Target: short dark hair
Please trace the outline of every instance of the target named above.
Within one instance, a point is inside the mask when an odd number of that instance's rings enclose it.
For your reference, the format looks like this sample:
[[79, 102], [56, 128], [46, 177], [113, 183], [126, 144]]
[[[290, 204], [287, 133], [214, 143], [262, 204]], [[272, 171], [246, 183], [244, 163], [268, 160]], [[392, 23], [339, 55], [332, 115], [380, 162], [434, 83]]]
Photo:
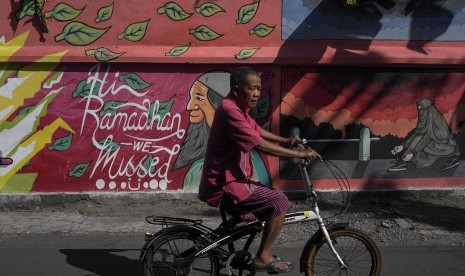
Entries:
[[242, 87], [246, 85], [247, 83], [246, 78], [250, 75], [259, 75], [257, 71], [256, 72], [253, 68], [246, 66], [242, 66], [237, 68], [231, 73], [230, 80], [230, 85], [232, 90], [234, 86]]

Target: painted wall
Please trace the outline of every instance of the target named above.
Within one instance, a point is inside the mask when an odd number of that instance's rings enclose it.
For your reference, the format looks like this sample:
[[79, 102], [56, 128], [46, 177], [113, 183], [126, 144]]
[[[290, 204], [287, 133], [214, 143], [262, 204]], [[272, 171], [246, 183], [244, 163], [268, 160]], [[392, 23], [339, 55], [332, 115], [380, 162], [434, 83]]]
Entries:
[[[239, 64], [249, 64], [261, 72], [263, 85], [261, 100], [252, 114], [262, 127], [285, 136], [297, 132], [341, 169], [355, 189], [457, 187], [464, 187], [463, 138], [465, 71], [458, 66], [465, 62], [463, 29], [465, 24], [465, 4], [460, 1], [364, 1], [356, 8], [346, 7], [338, 0], [274, 1], [130, 1], [97, 1], [86, 3], [74, 0], [52, 1], [13, 0], [0, 3], [0, 16], [10, 22], [0, 27], [0, 156], [6, 164], [0, 165], [0, 193], [30, 192], [145, 191], [177, 190], [196, 191], [203, 163], [203, 156], [210, 125], [217, 105], [228, 92], [229, 73]], [[280, 159], [253, 152], [254, 178], [284, 190], [303, 189], [294, 160]], [[318, 188], [327, 189], [337, 188], [334, 178], [323, 164], [313, 164], [310, 176]]]
[[[17, 104], [6, 107], [11, 111], [10, 120], [2, 123], [2, 153], [16, 161], [2, 170], [10, 169], [9, 173], [3, 177], [5, 188], [27, 185], [37, 191], [57, 191], [116, 190], [135, 191], [144, 190], [191, 189], [198, 184], [205, 144], [215, 108], [228, 91], [224, 84], [229, 78], [229, 72], [224, 70], [209, 71], [210, 66], [193, 66], [180, 72], [177, 66], [152, 67], [148, 65], [116, 64], [73, 65], [73, 73], [57, 72], [56, 79], [47, 81], [51, 84], [33, 93], [27, 84], [29, 80], [36, 77], [37, 71], [48, 73], [45, 64], [34, 69], [33, 73], [20, 71], [19, 75], [32, 76], [15, 79], [15, 91], [11, 102]], [[269, 99], [272, 95], [272, 80], [264, 80], [265, 92], [259, 106], [254, 112], [256, 118], [264, 125], [269, 124]], [[266, 171], [262, 161], [261, 169]]]

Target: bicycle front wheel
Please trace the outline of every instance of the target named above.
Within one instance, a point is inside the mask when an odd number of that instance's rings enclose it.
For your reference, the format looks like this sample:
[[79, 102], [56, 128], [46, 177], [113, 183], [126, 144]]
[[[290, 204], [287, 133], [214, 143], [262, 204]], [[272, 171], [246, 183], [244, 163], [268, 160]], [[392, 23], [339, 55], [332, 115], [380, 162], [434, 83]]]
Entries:
[[219, 267], [217, 259], [213, 256], [209, 254], [194, 260], [186, 265], [180, 266], [176, 261], [185, 256], [186, 252], [193, 252], [202, 246], [206, 241], [196, 232], [185, 229], [175, 232], [169, 232], [156, 237], [152, 244], [148, 247], [143, 260], [144, 264], [144, 276], [180, 276], [187, 275], [191, 276], [202, 275], [208, 275], [212, 276], [216, 275]]
[[342, 268], [327, 243], [323, 235], [315, 242], [307, 244], [304, 253], [305, 260], [307, 264], [305, 271], [305, 276], [340, 275], [369, 275], [376, 276], [380, 274], [381, 262], [381, 256], [377, 247], [370, 237], [361, 231], [349, 228], [339, 229], [330, 231], [329, 235], [336, 251], [347, 266], [346, 268]]

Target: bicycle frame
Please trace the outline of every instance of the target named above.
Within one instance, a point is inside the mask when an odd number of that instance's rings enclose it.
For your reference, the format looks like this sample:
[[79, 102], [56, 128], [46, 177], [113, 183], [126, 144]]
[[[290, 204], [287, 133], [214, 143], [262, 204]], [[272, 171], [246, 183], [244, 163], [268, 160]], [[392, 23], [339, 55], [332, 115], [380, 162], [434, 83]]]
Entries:
[[[247, 252], [254, 239], [263, 229], [265, 223], [257, 221], [249, 223], [236, 229], [228, 229], [225, 235], [215, 234], [212, 229], [202, 224], [202, 220], [194, 220], [178, 218], [161, 217], [147, 217], [148, 222], [154, 224], [158, 224], [164, 227], [170, 226], [187, 227], [196, 231], [203, 236], [206, 237], [209, 242], [205, 244], [195, 246], [181, 253], [176, 261], [176, 265], [181, 267], [189, 264], [196, 259], [201, 257], [213, 251], [227, 258], [232, 254], [236, 252], [233, 242], [241, 238], [248, 236], [242, 251]], [[318, 205], [318, 196], [314, 190], [308, 174], [307, 167], [311, 161], [302, 159], [299, 165], [299, 167], [305, 187], [307, 197], [311, 198], [312, 203], [311, 210], [289, 213], [285, 215], [284, 225], [300, 222], [311, 222], [316, 221], [320, 230], [313, 235], [310, 239], [322, 235], [341, 268], [345, 269], [348, 267], [336, 251], [320, 213]], [[334, 224], [329, 227], [330, 231], [337, 228], [346, 228], [349, 224], [343, 223], [341, 224]], [[149, 237], [149, 241], [144, 248], [149, 247], [151, 243], [150, 239], [154, 239], [153, 235]], [[226, 222], [226, 216], [222, 213], [223, 222]], [[221, 247], [228, 245], [228, 252]], [[301, 149], [305, 148], [305, 144], [299, 145]], [[183, 228], [176, 228], [172, 231], [178, 231]], [[301, 258], [301, 271], [303, 262]], [[152, 218], [153, 222], [149, 221], [149, 218]], [[145, 253], [141, 254], [142, 259]]]
[[[264, 223], [259, 221], [255, 221], [238, 228], [230, 230], [224, 235], [218, 235], [210, 242], [198, 248], [193, 247], [180, 254], [180, 258], [176, 261], [176, 265], [181, 267], [189, 264], [196, 259], [204, 256], [210, 252], [214, 251], [224, 256], [228, 256], [236, 251], [233, 242], [243, 237], [248, 237], [242, 250], [247, 252], [255, 237], [263, 230]], [[310, 181], [307, 170], [308, 162], [302, 161], [300, 167], [302, 178], [305, 184], [307, 197], [312, 198], [312, 210], [303, 211], [286, 214], [285, 218], [284, 225], [300, 222], [311, 222], [316, 221], [322, 234], [324, 235], [325, 239], [333, 254], [342, 268], [348, 268], [335, 249], [332, 242], [320, 213], [317, 201], [318, 197]], [[151, 217], [153, 221], [149, 221], [148, 216], [147, 222], [167, 226], [189, 227], [194, 229], [206, 237], [212, 234], [212, 229], [203, 225], [201, 220], [194, 220], [178, 218], [160, 217]], [[339, 224], [334, 227], [346, 227], [348, 224]], [[220, 247], [228, 246], [229, 252]], [[157, 220], [157, 223], [152, 222]]]

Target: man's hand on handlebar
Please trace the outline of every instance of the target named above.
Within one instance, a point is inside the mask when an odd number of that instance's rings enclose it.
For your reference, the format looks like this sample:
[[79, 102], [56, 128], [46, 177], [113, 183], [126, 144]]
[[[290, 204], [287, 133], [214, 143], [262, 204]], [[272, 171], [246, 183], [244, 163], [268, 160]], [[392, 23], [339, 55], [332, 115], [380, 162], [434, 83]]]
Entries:
[[288, 138], [288, 143], [292, 145], [293, 147], [297, 147], [299, 151], [299, 158], [309, 160], [322, 160], [322, 158], [314, 149], [310, 148], [307, 144], [307, 140], [306, 139], [302, 139], [298, 136], [294, 135]]
[[293, 146], [302, 141], [300, 137], [296, 135], [294, 135], [290, 136], [287, 140], [288, 140], [287, 143], [288, 145]]
[[301, 151], [300, 152], [300, 158], [305, 159], [315, 160], [319, 160], [322, 161], [322, 157], [313, 149], [311, 148], [307, 148]]

